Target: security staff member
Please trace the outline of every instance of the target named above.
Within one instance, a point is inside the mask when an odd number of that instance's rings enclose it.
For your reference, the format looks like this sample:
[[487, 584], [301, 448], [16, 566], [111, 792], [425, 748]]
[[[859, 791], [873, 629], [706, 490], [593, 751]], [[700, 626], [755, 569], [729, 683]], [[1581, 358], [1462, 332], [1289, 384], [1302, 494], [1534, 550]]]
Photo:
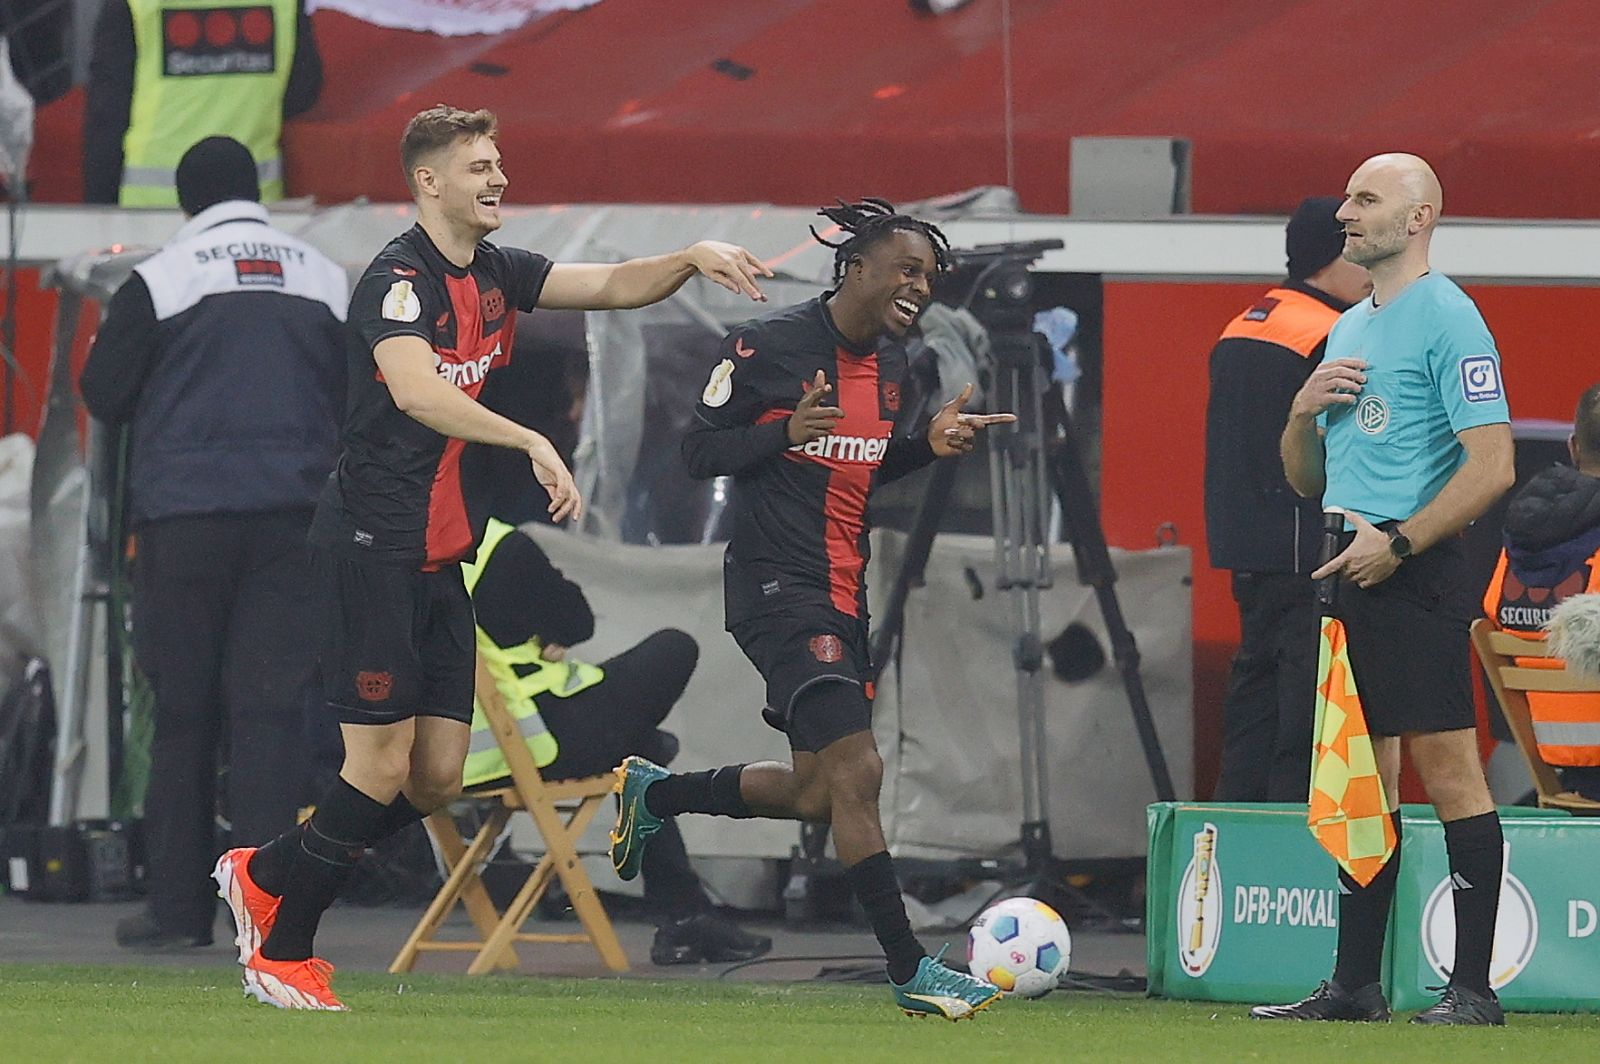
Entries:
[[[594, 615], [580, 587], [562, 574], [533, 539], [503, 522], [491, 518], [475, 559], [461, 566], [476, 614], [479, 647], [543, 776], [554, 781], [606, 773], [632, 753], [666, 764], [677, 753], [677, 739], [659, 727], [683, 692], [698, 662], [698, 647], [691, 636], [666, 627], [598, 666], [575, 659], [566, 649], [593, 636]], [[657, 965], [749, 960], [768, 952], [772, 940], [746, 932], [718, 914], [692, 869], [675, 819], [669, 817], [644, 859], [644, 896], [661, 922], [650, 951]], [[474, 707], [463, 786], [478, 787], [501, 781], [510, 773], [481, 709]]]
[[1367, 270], [1342, 258], [1343, 226], [1337, 219], [1338, 196], [1304, 199], [1286, 226], [1287, 279], [1231, 321], [1211, 352], [1205, 479], [1207, 534], [1211, 565], [1231, 572], [1232, 592], [1240, 613], [1241, 643], [1233, 662], [1223, 710], [1224, 738], [1217, 801], [1304, 801], [1309, 775], [1316, 662], [1316, 613], [1309, 573], [1315, 567], [1320, 525], [1319, 501], [1297, 497], [1285, 478], [1277, 444], [1294, 396], [1323, 357], [1327, 334], [1340, 314], [1371, 289]]
[[[1532, 478], [1511, 500], [1505, 520], [1504, 547], [1484, 598], [1484, 611], [1504, 630], [1540, 637], [1554, 607], [1574, 594], [1600, 592], [1600, 383], [1586, 390], [1579, 402], [1568, 447], [1573, 466], [1555, 464]], [[1531, 692], [1527, 696], [1538, 753], [1545, 762], [1558, 767], [1564, 786], [1588, 797], [1600, 797], [1600, 695]], [[1560, 660], [1531, 658], [1517, 662], [1530, 667], [1561, 667]]]
[[[1495, 341], [1473, 301], [1452, 281], [1429, 268], [1429, 247], [1444, 200], [1438, 179], [1425, 160], [1396, 152], [1370, 158], [1353, 173], [1338, 215], [1345, 228], [1345, 257], [1368, 268], [1374, 293], [1341, 316], [1329, 336], [1326, 359], [1296, 396], [1280, 443], [1287, 477], [1296, 491], [1346, 513], [1348, 545], [1311, 576], [1339, 575], [1337, 611], [1347, 634], [1351, 670], [1361, 697], [1385, 795], [1397, 796], [1402, 739], [1442, 824], [1453, 889], [1456, 934], [1454, 963], [1441, 1000], [1412, 1022], [1447, 1025], [1497, 1025], [1505, 1022], [1489, 974], [1502, 870], [1502, 831], [1477, 752], [1468, 626], [1475, 609], [1459, 533], [1510, 487], [1514, 479], [1509, 414]], [[1390, 1017], [1380, 980], [1384, 940], [1403, 851], [1399, 846], [1365, 887], [1341, 868], [1336, 966], [1332, 978], [1299, 1003], [1252, 1009], [1261, 1019], [1382, 1021]]]
[[304, 0], [106, 0], [96, 21], [87, 92], [84, 132], [85, 202], [129, 206], [177, 206], [173, 172], [183, 151], [205, 136], [223, 134], [239, 138], [255, 159], [262, 200], [270, 203], [285, 196], [279, 139], [282, 121], [308, 110], [317, 102], [323, 74]]
[[260, 843], [292, 827], [301, 792], [303, 726], [315, 661], [306, 539], [316, 497], [334, 463], [344, 387], [343, 319], [348, 300], [345, 271], [303, 241], [270, 226], [259, 200], [256, 164], [242, 143], [214, 136], [191, 147], [176, 167], [177, 193], [189, 220], [159, 252], [142, 263], [112, 299], [79, 383], [85, 402], [99, 420], [130, 427], [129, 507], [136, 544], [133, 636], [136, 658], [155, 690], [155, 729], [145, 807], [149, 906], [117, 927], [118, 943], [136, 948], [209, 945], [216, 900], [209, 873], [218, 851], [215, 840], [217, 752], [224, 731], [229, 736], [228, 811], [236, 844]]

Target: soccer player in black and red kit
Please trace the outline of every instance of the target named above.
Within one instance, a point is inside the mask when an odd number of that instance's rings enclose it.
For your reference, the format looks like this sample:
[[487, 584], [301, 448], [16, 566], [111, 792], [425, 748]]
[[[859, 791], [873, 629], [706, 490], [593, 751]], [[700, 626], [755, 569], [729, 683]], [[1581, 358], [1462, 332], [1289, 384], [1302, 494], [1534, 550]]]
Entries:
[[474, 618], [459, 566], [481, 537], [487, 515], [470, 513], [460, 479], [460, 454], [469, 441], [526, 452], [555, 520], [581, 515], [581, 500], [568, 470], [546, 438], [479, 405], [476, 399], [488, 374], [511, 359], [517, 313], [541, 308], [618, 309], [645, 306], [668, 297], [697, 272], [758, 301], [761, 264], [740, 247], [707, 241], [675, 253], [616, 264], [557, 264], [526, 250], [497, 247], [483, 239], [500, 226], [499, 206], [506, 186], [492, 114], [438, 106], [414, 116], [401, 139], [401, 159], [420, 220], [378, 254], [354, 289], [349, 316], [349, 397], [341, 457], [319, 503], [311, 531], [328, 620], [322, 670], [328, 705], [340, 720], [346, 755], [339, 777], [304, 826], [256, 850], [231, 850], [219, 860], [215, 876], [236, 921], [246, 991], [265, 1003], [287, 1008], [344, 1009], [330, 987], [331, 966], [312, 955], [316, 926], [367, 846], [450, 801], [460, 790], [473, 704]]
[[674, 775], [638, 757], [619, 767], [622, 796], [612, 842], [612, 862], [624, 880], [638, 874], [644, 846], [663, 817], [687, 813], [829, 822], [837, 854], [883, 948], [894, 998], [907, 1013], [967, 1018], [999, 996], [998, 989], [929, 958], [911, 931], [881, 827], [878, 804], [883, 768], [871, 730], [871, 688], [864, 572], [868, 554], [867, 501], [872, 488], [941, 458], [971, 451], [976, 430], [1014, 417], [962, 413], [971, 385], [939, 411], [922, 437], [893, 436], [907, 357], [898, 342], [931, 299], [930, 283], [947, 262], [947, 244], [938, 229], [877, 199], [822, 210], [846, 235], [835, 247], [835, 288], [815, 299], [738, 326], [726, 338], [682, 448], [690, 473], [699, 478], [730, 474], [736, 478], [734, 530], [724, 563], [726, 624], [767, 683], [766, 721], [787, 734], [794, 763], [766, 762]]

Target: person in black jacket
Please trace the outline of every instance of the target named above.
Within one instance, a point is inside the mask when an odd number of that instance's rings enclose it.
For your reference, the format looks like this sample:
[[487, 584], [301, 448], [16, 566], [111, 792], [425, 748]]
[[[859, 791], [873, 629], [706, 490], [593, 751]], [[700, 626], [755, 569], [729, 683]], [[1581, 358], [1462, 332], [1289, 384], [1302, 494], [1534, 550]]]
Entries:
[[261, 843], [292, 827], [302, 793], [303, 727], [316, 661], [306, 538], [317, 496], [333, 466], [344, 393], [346, 276], [342, 268], [302, 241], [272, 227], [257, 197], [256, 167], [247, 148], [230, 138], [213, 136], [190, 148], [177, 168], [178, 196], [190, 221], [114, 293], [79, 384], [89, 411], [104, 423], [129, 429], [128, 504], [134, 538], [134, 649], [156, 695], [151, 775], [145, 800], [149, 909], [118, 924], [118, 942], [131, 948], [210, 945], [216, 898], [209, 875], [218, 851], [215, 838], [217, 751], [225, 733], [229, 740], [228, 809], [235, 844]]
[[[1484, 599], [1484, 611], [1504, 630], [1534, 635], [1547, 627], [1555, 607], [1574, 595], [1600, 593], [1600, 383], [1589, 387], [1579, 400], [1568, 448], [1572, 465], [1556, 463], [1538, 473], [1511, 497], [1504, 523], [1504, 546]], [[1563, 786], [1588, 798], [1600, 798], [1600, 695], [1530, 693], [1528, 697], [1536, 743], [1544, 760], [1558, 768]]]
[[[660, 727], [690, 681], [700, 650], [690, 634], [666, 627], [598, 665], [604, 679], [566, 695], [536, 697], [539, 715], [558, 744], [557, 757], [540, 771], [549, 780], [575, 779], [605, 773], [633, 753], [666, 765], [677, 755], [678, 740]], [[500, 646], [516, 646], [537, 638], [545, 661], [562, 660], [570, 647], [594, 636], [594, 614], [581, 588], [562, 573], [529, 535], [512, 531], [496, 544], [472, 593], [477, 625]], [[661, 923], [651, 948], [651, 960], [658, 965], [749, 960], [767, 953], [772, 940], [744, 931], [717, 913], [691, 866], [676, 820], [668, 817], [644, 860], [644, 895]]]
[[1231, 571], [1233, 595], [1240, 611], [1241, 643], [1232, 665], [1223, 711], [1224, 731], [1221, 771], [1214, 797], [1222, 801], [1305, 801], [1308, 789], [1317, 647], [1313, 587], [1308, 575], [1315, 566], [1320, 534], [1320, 502], [1297, 497], [1284, 476], [1278, 443], [1293, 397], [1322, 358], [1328, 332], [1340, 314], [1371, 288], [1366, 269], [1342, 259], [1343, 225], [1334, 217], [1342, 200], [1335, 196], [1304, 199], [1286, 228], [1287, 279], [1230, 322], [1211, 352], [1204, 497], [1211, 565]]

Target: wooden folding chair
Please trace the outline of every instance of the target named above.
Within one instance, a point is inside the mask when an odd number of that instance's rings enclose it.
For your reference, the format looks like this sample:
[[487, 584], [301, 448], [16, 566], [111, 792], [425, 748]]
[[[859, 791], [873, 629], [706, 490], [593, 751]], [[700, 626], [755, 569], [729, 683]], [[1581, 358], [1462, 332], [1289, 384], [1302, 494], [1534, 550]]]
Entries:
[[1516, 658], [1552, 658], [1545, 640], [1525, 638], [1499, 629], [1489, 618], [1480, 618], [1471, 625], [1472, 643], [1485, 670], [1491, 687], [1534, 780], [1538, 804], [1542, 808], [1562, 809], [1578, 815], [1600, 815], [1600, 803], [1562, 788], [1558, 774], [1539, 754], [1526, 693], [1593, 693], [1600, 700], [1600, 684], [1565, 669], [1517, 666]]
[[[496, 804], [470, 843], [465, 843], [447, 810], [434, 813], [426, 819], [450, 873], [389, 968], [391, 974], [412, 970], [420, 951], [470, 951], [476, 954], [467, 971], [472, 975], [519, 967], [516, 942], [591, 943], [611, 971], [626, 971], [629, 965], [612, 925], [580, 860], [575, 845], [604, 801], [613, 793], [614, 774], [548, 783], [543, 780], [509, 710], [480, 655], [476, 675], [476, 695], [512, 774], [507, 786], [472, 794]], [[514, 813], [520, 810], [532, 815], [547, 850], [503, 914], [497, 910], [479, 878], [492, 848]], [[559, 878], [584, 930], [580, 933], [531, 933], [520, 930], [554, 879]], [[438, 940], [438, 929], [459, 900], [465, 907], [480, 937], [472, 940]]]

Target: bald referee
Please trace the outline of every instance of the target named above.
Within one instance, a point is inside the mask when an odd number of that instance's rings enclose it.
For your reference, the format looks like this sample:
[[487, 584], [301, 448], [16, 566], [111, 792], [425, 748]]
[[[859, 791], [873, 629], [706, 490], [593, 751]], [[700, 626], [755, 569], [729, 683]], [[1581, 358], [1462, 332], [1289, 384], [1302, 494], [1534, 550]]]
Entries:
[[[1503, 861], [1501, 827], [1479, 762], [1470, 676], [1468, 629], [1474, 605], [1459, 534], [1513, 484], [1514, 474], [1509, 415], [1495, 342], [1474, 303], [1456, 284], [1429, 267], [1429, 247], [1442, 207], [1442, 187], [1428, 163], [1413, 155], [1394, 153], [1369, 158], [1352, 175], [1338, 217], [1345, 227], [1344, 257], [1370, 270], [1373, 294], [1343, 314], [1329, 335], [1326, 359], [1296, 396], [1280, 443], [1287, 478], [1296, 491], [1347, 513], [1344, 549], [1312, 574], [1314, 579], [1339, 573], [1338, 608], [1387, 796], [1397, 795], [1402, 740], [1444, 827], [1456, 922], [1454, 958], [1442, 999], [1411, 1022], [1441, 1025], [1501, 1025], [1505, 1018], [1488, 979]], [[1252, 1009], [1258, 1019], [1387, 1020], [1390, 1014], [1379, 983], [1384, 937], [1400, 865], [1399, 848], [1366, 888], [1340, 870], [1337, 963], [1332, 978], [1299, 1003]]]

